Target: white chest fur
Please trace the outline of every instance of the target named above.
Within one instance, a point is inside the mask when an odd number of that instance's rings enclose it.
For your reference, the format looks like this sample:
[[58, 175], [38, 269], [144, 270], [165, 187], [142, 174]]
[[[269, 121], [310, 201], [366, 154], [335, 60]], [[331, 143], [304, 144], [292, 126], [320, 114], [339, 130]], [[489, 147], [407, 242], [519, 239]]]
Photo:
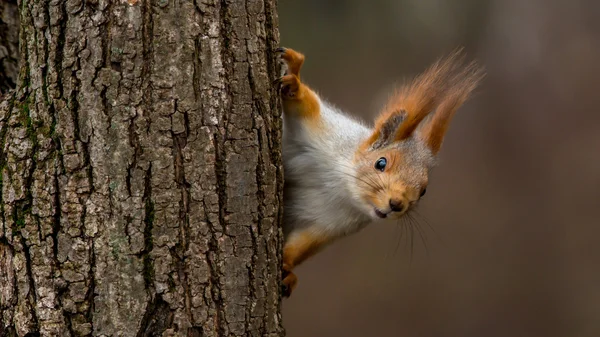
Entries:
[[361, 210], [358, 197], [353, 191], [352, 184], [355, 184], [355, 175], [352, 160], [360, 142], [370, 135], [369, 128], [350, 118], [329, 105], [321, 102], [321, 116], [326, 132], [312, 128], [291, 116], [284, 116], [283, 147], [283, 156], [285, 181], [284, 204], [284, 231], [287, 236], [291, 231], [310, 227], [311, 231], [320, 232], [329, 236], [343, 236], [358, 231], [370, 222], [371, 218]]

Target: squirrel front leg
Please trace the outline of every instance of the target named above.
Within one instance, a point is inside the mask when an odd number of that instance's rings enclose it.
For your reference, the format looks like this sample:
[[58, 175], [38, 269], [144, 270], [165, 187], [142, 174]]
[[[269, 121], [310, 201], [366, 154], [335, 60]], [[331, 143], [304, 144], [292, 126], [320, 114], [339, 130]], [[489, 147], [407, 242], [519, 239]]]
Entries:
[[292, 272], [293, 268], [297, 266], [305, 260], [315, 254], [332, 240], [327, 235], [313, 233], [309, 228], [302, 231], [290, 233], [287, 238], [283, 248], [282, 289], [283, 296], [289, 297], [297, 284], [297, 276]]
[[320, 102], [318, 96], [305, 84], [300, 81], [300, 70], [304, 61], [304, 55], [289, 48], [280, 48], [275, 51], [280, 54], [281, 59], [283, 59], [287, 66], [286, 74], [277, 80], [281, 86], [281, 95], [284, 113], [286, 116], [300, 118], [310, 122], [318, 122], [320, 118]]

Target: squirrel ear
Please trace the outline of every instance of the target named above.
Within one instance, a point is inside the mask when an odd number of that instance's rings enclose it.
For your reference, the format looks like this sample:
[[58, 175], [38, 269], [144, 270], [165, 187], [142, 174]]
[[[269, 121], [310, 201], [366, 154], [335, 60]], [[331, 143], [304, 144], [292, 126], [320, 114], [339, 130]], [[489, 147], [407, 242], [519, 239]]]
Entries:
[[463, 48], [459, 48], [445, 58], [441, 58], [411, 82], [401, 87], [401, 89], [392, 95], [375, 124], [375, 129], [373, 133], [362, 145], [361, 149], [376, 148], [396, 142], [402, 141], [410, 137], [421, 123], [432, 111], [437, 109], [435, 114], [421, 135], [434, 153], [438, 151], [450, 119], [458, 107], [465, 101], [469, 94], [483, 77], [483, 71], [476, 64], [472, 63], [460, 70], [464, 60]]
[[420, 129], [420, 137], [430, 149], [434, 155], [438, 153], [440, 149], [451, 119], [460, 106], [466, 101], [473, 90], [474, 90], [485, 75], [483, 68], [479, 66], [476, 62], [471, 62], [461, 71], [454, 77], [443, 98], [439, 104], [436, 110], [431, 117]]
[[386, 114], [381, 114], [376, 121], [374, 130], [370, 137], [362, 144], [362, 149], [377, 149], [393, 143], [395, 139], [396, 132], [406, 118], [407, 114], [403, 109], [399, 111], [391, 111]]

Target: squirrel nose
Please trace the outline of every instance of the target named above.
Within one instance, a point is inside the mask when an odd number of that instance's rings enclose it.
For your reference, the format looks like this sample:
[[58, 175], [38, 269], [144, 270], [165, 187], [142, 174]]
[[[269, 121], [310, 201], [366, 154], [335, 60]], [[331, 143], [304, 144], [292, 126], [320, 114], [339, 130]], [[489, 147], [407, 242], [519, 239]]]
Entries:
[[404, 206], [401, 200], [395, 199], [390, 199], [389, 203], [390, 207], [393, 212], [401, 212], [404, 208]]

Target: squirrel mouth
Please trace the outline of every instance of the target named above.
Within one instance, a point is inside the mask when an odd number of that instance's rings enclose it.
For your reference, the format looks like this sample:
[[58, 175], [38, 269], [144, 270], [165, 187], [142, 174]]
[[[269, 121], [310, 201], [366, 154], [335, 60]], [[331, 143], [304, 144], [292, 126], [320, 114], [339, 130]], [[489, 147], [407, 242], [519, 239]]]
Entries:
[[379, 218], [383, 218], [382, 219], [387, 217], [387, 214], [382, 212], [376, 208], [374, 208], [375, 213]]

